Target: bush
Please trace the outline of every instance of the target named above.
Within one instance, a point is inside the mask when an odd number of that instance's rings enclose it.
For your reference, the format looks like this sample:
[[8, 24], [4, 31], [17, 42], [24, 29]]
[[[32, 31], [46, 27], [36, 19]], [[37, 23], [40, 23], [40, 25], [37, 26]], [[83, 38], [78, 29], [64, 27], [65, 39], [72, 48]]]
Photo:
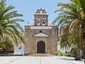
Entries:
[[62, 53], [59, 49], [58, 54], [60, 56], [64, 56], [66, 54]]
[[74, 55], [68, 52], [69, 53], [65, 53], [65, 56], [71, 57], [75, 56]]
[[59, 56], [63, 56], [74, 57], [75, 55], [74, 54], [70, 52], [64, 53], [59, 50], [58, 53]]

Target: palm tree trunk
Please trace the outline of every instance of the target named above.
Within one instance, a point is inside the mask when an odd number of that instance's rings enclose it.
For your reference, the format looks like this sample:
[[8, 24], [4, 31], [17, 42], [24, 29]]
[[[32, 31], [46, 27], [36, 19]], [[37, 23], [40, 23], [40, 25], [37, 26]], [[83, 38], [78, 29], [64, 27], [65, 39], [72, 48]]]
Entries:
[[81, 60], [80, 51], [80, 44], [79, 41], [80, 43], [79, 37], [79, 33], [80, 35], [79, 30], [80, 26], [77, 26], [76, 31], [76, 37], [77, 47], [75, 60]]
[[76, 55], [75, 60], [81, 60], [80, 51], [79, 47], [77, 45]]
[[85, 23], [82, 24], [83, 34], [83, 39], [84, 41], [83, 46], [84, 44], [83, 49], [83, 54], [84, 64], [85, 64]]
[[85, 59], [85, 40], [84, 38], [83, 49], [82, 59]]
[[3, 53], [5, 54], [6, 53], [6, 49], [4, 47], [3, 49]]
[[84, 40], [84, 47], [83, 54], [84, 64], [85, 64], [85, 38]]

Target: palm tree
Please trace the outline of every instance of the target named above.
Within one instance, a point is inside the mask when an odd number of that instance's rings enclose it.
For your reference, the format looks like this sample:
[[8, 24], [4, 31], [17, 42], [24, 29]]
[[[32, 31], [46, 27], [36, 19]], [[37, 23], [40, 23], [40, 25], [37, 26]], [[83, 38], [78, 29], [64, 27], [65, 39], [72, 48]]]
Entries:
[[12, 51], [14, 46], [12, 42], [13, 42], [12, 39], [8, 38], [9, 37], [5, 35], [3, 39], [1, 40], [0, 41], [0, 48], [4, 51], [2, 51], [4, 54], [7, 50], [11, 50]]
[[60, 30], [61, 34], [60, 35], [60, 42], [61, 48], [68, 46], [70, 46], [69, 42], [68, 41], [69, 29], [67, 26], [69, 26], [69, 23], [67, 23], [63, 25]]
[[85, 61], [85, 1], [84, 3], [85, 0], [79, 0], [79, 3], [82, 10], [81, 17], [82, 15], [82, 27], [83, 33], [84, 45], [84, 54], [83, 52], [84, 59]]
[[[4, 40], [5, 35], [8, 36], [12, 40], [12, 43], [15, 43], [16, 44], [20, 42], [24, 42], [24, 39], [25, 39], [23, 35], [23, 30], [20, 25], [18, 24], [18, 22], [23, 22], [23, 20], [20, 18], [19, 17], [22, 17], [23, 15], [22, 14], [18, 14], [17, 11], [12, 11], [15, 7], [10, 5], [8, 6], [6, 5], [6, 1], [5, 0], [1, 0], [1, 2], [0, 2], [0, 42], [1, 40]], [[18, 18], [17, 18], [18, 17]]]
[[84, 3], [85, 0], [72, 0], [72, 2], [73, 2], [80, 7], [81, 11], [80, 15], [81, 14], [80, 18], [81, 16], [81, 23], [82, 33], [82, 37], [84, 42], [82, 48], [83, 46], [83, 52], [84, 50], [83, 54], [84, 60], [85, 58], [85, 1]]
[[[66, 27], [69, 27], [69, 31], [68, 32], [72, 31], [73, 30], [77, 30], [74, 32], [76, 32], [75, 36], [76, 35], [75, 41], [76, 39], [77, 49], [77, 54], [76, 59], [80, 60], [80, 45], [82, 42], [81, 43], [82, 37], [82, 27], [81, 27], [83, 20], [82, 22], [83, 18], [82, 20], [83, 13], [82, 15], [83, 12], [82, 9], [79, 4], [79, 0], [75, 1], [77, 0], [71, 0], [71, 3], [67, 4], [59, 3], [59, 6], [61, 6], [61, 9], [54, 12], [60, 11], [58, 12], [61, 12], [59, 16], [60, 17], [55, 18], [57, 19], [53, 22], [53, 25], [56, 21], [56, 20], [59, 21], [59, 25], [63, 26], [65, 23], [69, 23], [70, 25]], [[80, 31], [79, 29], [80, 27]], [[72, 32], [72, 34], [73, 34], [73, 33]], [[82, 45], [82, 47], [83, 47], [83, 46]]]

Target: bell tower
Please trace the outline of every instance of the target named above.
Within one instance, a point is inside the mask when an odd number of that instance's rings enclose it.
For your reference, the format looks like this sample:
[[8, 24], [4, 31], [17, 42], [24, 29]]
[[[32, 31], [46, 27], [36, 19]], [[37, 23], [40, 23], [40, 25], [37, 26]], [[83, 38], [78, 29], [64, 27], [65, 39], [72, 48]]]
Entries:
[[45, 9], [40, 8], [42, 9], [37, 9], [36, 13], [34, 15], [34, 26], [48, 26], [48, 15], [46, 11], [45, 10]]

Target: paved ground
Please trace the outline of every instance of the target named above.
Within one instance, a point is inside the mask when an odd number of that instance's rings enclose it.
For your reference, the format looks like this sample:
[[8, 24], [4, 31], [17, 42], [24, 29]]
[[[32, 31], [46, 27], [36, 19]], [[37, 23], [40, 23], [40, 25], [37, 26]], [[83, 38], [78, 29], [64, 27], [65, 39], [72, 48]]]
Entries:
[[83, 61], [75, 61], [74, 58], [70, 57], [71, 58], [67, 57], [55, 56], [1, 56], [0, 59], [0, 64], [84, 64]]

